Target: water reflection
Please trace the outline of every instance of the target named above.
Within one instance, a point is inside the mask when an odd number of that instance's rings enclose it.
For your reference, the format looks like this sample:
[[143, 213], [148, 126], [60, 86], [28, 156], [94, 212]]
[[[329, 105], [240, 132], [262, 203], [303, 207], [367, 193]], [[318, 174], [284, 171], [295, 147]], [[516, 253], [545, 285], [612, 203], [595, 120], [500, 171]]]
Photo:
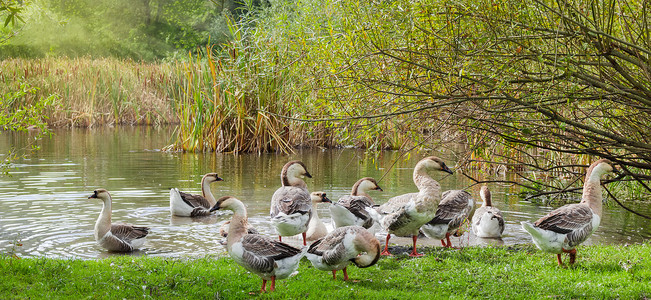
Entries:
[[[101, 202], [86, 198], [97, 188], [107, 188], [113, 197], [113, 221], [152, 227], [144, 249], [130, 255], [191, 256], [225, 252], [219, 232], [220, 225], [231, 217], [228, 211], [214, 216], [192, 219], [171, 216], [169, 212], [169, 188], [176, 187], [188, 192], [199, 193], [201, 176], [208, 172], [216, 172], [226, 181], [214, 183], [211, 188], [215, 196], [232, 195], [243, 201], [247, 207], [251, 224], [263, 234], [276, 236], [268, 221], [270, 197], [280, 184], [279, 171], [288, 160], [302, 159], [315, 178], [306, 180], [310, 190], [323, 190], [334, 200], [350, 192], [351, 187], [359, 178], [367, 176], [379, 179], [384, 192], [371, 192], [376, 203], [383, 203], [395, 195], [416, 191], [411, 178], [412, 168], [417, 159], [393, 161], [400, 157], [398, 152], [386, 152], [374, 159], [364, 158], [363, 152], [352, 150], [304, 151], [291, 155], [265, 154], [259, 155], [197, 154], [164, 153], [157, 150], [168, 143], [171, 128], [134, 128], [79, 130], [63, 130], [56, 132], [54, 138], [40, 142], [41, 149], [29, 158], [17, 160], [11, 177], [0, 177], [0, 253], [13, 251], [22, 256], [99, 258], [118, 254], [108, 253], [94, 243], [93, 227], [101, 209]], [[522, 201], [515, 195], [517, 188], [493, 185], [493, 203], [504, 212], [506, 227], [502, 240], [480, 239], [468, 232], [452, 239], [454, 245], [494, 245], [530, 242], [530, 238], [519, 226], [521, 220], [533, 221], [554, 208]], [[605, 208], [602, 225], [587, 243], [609, 243], [638, 242], [649, 238], [650, 222], [627, 212], [617, 206], [611, 205]], [[4, 133], [0, 138], [0, 152], [26, 144], [27, 134]], [[444, 189], [463, 188], [471, 184], [465, 177], [456, 174], [439, 180]], [[332, 228], [327, 205], [319, 205], [319, 213], [328, 227]], [[651, 215], [651, 207], [632, 204], [634, 209]], [[441, 245], [437, 240], [419, 239], [419, 245]], [[410, 238], [391, 238], [392, 243], [411, 244]], [[437, 154], [448, 158], [453, 157], [451, 151]], [[301, 239], [282, 239], [299, 244]], [[12, 246], [18, 239], [24, 246]], [[476, 196], [478, 189], [471, 193]]]

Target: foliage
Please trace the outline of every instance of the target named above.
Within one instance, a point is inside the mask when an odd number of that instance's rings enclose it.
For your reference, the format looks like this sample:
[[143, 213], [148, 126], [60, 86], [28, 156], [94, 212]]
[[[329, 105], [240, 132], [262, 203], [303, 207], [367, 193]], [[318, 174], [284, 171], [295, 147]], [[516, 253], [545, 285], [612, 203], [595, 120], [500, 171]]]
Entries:
[[8, 170], [13, 159], [17, 157], [26, 155], [30, 152], [38, 149], [34, 142], [42, 137], [49, 136], [50, 132], [47, 125], [47, 111], [51, 111], [58, 99], [58, 95], [54, 94], [46, 96], [37, 96], [39, 89], [30, 85], [22, 80], [16, 80], [16, 89], [8, 89], [8, 91], [0, 95], [0, 130], [7, 131], [30, 131], [36, 133], [30, 137], [30, 142], [25, 148], [19, 149], [10, 149], [0, 164], [4, 174], [7, 174]]
[[433, 248], [425, 249], [426, 257], [412, 259], [404, 255], [380, 259], [377, 265], [363, 269], [348, 267], [350, 279], [347, 283], [341, 279], [341, 272], [334, 281], [331, 273], [316, 270], [306, 260], [302, 261], [297, 276], [276, 282], [276, 292], [259, 294], [261, 282], [259, 277], [246, 271], [228, 257], [176, 258], [118, 256], [100, 260], [33, 258], [13, 259], [0, 257], [0, 270], [5, 276], [0, 285], [0, 297], [7, 299], [52, 297], [53, 298], [86, 297], [114, 299], [150, 297], [155, 298], [307, 298], [349, 299], [354, 298], [402, 298], [429, 299], [433, 296], [441, 298], [453, 297], [458, 298], [611, 298], [634, 299], [649, 297], [651, 273], [649, 244], [639, 245], [624, 245], [579, 247], [578, 262], [574, 267], [564, 268], [557, 266], [554, 255], [541, 252], [530, 246], [484, 248], [473, 247], [456, 250]]

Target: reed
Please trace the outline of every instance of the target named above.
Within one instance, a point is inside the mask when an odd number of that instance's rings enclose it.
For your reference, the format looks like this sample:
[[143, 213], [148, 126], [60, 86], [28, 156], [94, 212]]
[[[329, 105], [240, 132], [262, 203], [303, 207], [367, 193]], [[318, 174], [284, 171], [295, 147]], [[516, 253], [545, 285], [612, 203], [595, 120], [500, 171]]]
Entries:
[[84, 57], [80, 58], [49, 57], [40, 59], [8, 59], [0, 61], [0, 90], [17, 90], [22, 83], [37, 88], [36, 92], [25, 96], [21, 100], [26, 103], [34, 103], [51, 95], [58, 95], [57, 104], [45, 112], [48, 116], [48, 125], [52, 127], [71, 126], [87, 127], [100, 125], [137, 124], [156, 124], [175, 123], [179, 121], [174, 112], [174, 93], [179, 82], [173, 71], [177, 66], [173, 63], [150, 63], [110, 58], [96, 58]]

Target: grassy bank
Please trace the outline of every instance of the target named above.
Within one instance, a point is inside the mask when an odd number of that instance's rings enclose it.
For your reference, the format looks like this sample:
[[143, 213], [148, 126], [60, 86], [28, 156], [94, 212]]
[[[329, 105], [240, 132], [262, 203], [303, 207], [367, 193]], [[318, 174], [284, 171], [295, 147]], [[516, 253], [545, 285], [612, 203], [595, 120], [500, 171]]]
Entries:
[[579, 248], [578, 262], [574, 267], [564, 268], [557, 266], [554, 255], [543, 253], [530, 246], [487, 248], [472, 247], [459, 250], [435, 248], [425, 249], [426, 257], [413, 259], [403, 255], [381, 259], [377, 265], [366, 269], [349, 268], [350, 281], [332, 280], [331, 274], [314, 269], [307, 261], [303, 261], [296, 276], [279, 282], [275, 293], [259, 294], [261, 280], [234, 263], [229, 257], [214, 257], [191, 259], [123, 256], [100, 260], [74, 260], [39, 258], [0, 258], [0, 299], [50, 298], [99, 298], [103, 299], [166, 298], [292, 298], [382, 298], [387, 299], [410, 298], [564, 298], [599, 298], [646, 299], [651, 296], [651, 248], [648, 243], [641, 245], [613, 246], [587, 246]]

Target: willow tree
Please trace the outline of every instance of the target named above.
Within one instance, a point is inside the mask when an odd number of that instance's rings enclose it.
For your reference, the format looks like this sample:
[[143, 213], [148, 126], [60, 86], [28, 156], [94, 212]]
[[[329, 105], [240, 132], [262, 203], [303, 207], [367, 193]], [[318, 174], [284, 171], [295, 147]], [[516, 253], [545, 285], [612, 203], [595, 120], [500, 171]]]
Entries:
[[[625, 175], [615, 179], [619, 184], [633, 180], [639, 198], [648, 195], [651, 170], [651, 75], [649, 71], [651, 48], [649, 7], [646, 1], [488, 1], [453, 2], [429, 1], [414, 2], [340, 3], [339, 26], [329, 26], [336, 32], [327, 43], [340, 43], [341, 50], [332, 52], [325, 61], [333, 71], [321, 73], [317, 86], [326, 88], [322, 99], [339, 102], [342, 109], [333, 113], [353, 119], [377, 120], [394, 124], [394, 129], [447, 138], [470, 144], [470, 150], [462, 164], [468, 168], [488, 163], [504, 166], [522, 177], [518, 182], [540, 195], [550, 191], [579, 192], [585, 166], [598, 157], [609, 158], [621, 167]], [[551, 180], [542, 181], [530, 175], [546, 172]], [[557, 176], [553, 174], [570, 174], [571, 178]], [[385, 132], [377, 138], [383, 138], [391, 132]]]

